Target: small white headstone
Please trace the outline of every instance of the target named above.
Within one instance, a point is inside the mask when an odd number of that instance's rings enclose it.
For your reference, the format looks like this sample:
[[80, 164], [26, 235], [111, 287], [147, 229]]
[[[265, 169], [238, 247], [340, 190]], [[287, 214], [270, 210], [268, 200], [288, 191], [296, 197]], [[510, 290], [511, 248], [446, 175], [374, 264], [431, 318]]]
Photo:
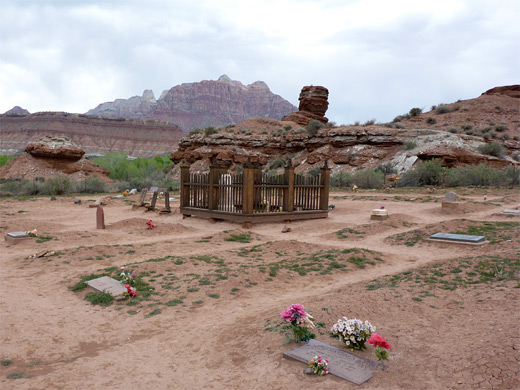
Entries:
[[373, 209], [372, 211], [372, 215], [377, 216], [387, 216], [388, 214], [388, 213], [387, 209]]

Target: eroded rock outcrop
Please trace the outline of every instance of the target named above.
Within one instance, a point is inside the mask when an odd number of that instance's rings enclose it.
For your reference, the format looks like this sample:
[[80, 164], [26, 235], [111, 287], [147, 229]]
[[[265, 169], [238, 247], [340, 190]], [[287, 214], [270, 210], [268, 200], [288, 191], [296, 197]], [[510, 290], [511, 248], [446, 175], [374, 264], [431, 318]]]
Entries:
[[291, 113], [282, 119], [284, 121], [291, 121], [299, 124], [305, 127], [311, 120], [317, 120], [323, 123], [327, 123], [329, 119], [324, 116], [328, 108], [328, 95], [329, 93], [327, 88], [320, 86], [306, 86], [302, 88], [299, 98], [300, 103], [299, 106], [299, 111]]
[[66, 175], [72, 180], [78, 181], [83, 180], [89, 177], [97, 177], [107, 183], [113, 182], [108, 177], [109, 172], [84, 156], [85, 152], [71, 141], [67, 136], [53, 136], [47, 135], [38, 140], [27, 145], [25, 153], [17, 157], [4, 166], [0, 168], [0, 178], [21, 178], [29, 180], [45, 179], [59, 175]]

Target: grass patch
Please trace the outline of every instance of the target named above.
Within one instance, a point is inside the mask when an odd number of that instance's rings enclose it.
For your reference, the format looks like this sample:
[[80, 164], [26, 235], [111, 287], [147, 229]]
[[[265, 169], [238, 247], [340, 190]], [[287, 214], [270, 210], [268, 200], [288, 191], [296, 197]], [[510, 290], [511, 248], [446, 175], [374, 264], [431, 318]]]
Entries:
[[112, 304], [114, 300], [114, 298], [111, 294], [104, 292], [90, 292], [86, 294], [85, 299], [92, 303], [91, 304], [95, 305], [108, 306]]
[[14, 361], [9, 359], [3, 359], [5, 360], [0, 360], [0, 364], [4, 366], [9, 366], [14, 363]]
[[224, 241], [232, 242], [249, 243], [250, 243], [252, 238], [250, 232], [247, 233], [234, 235], [233, 233], [230, 237], [224, 238]]
[[174, 299], [165, 303], [166, 306], [176, 306], [183, 303], [184, 301], [181, 299]]
[[147, 318], [157, 315], [161, 313], [161, 309], [157, 308], [146, 315], [145, 318]]
[[25, 377], [25, 373], [21, 372], [15, 372], [8, 375], [7, 376], [8, 379], [20, 379]]

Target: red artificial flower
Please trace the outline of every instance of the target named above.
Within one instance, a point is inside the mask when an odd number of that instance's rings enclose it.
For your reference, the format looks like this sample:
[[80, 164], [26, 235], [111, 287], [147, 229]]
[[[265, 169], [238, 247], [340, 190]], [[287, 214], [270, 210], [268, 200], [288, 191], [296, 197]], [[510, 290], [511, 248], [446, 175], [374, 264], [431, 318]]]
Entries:
[[373, 333], [367, 341], [375, 347], [379, 346], [386, 349], [390, 349], [391, 345], [380, 335], [376, 333]]

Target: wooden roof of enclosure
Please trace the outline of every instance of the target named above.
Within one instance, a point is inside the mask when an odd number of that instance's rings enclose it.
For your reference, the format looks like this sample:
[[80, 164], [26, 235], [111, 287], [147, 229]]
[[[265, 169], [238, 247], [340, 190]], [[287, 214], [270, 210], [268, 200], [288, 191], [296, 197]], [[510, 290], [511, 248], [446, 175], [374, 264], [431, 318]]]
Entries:
[[322, 218], [328, 218], [328, 206], [330, 169], [325, 166], [321, 168], [319, 176], [310, 176], [295, 174], [293, 167], [286, 167], [283, 174], [273, 176], [262, 172], [262, 167], [258, 165], [245, 164], [242, 174], [229, 174], [226, 168], [212, 165], [208, 173], [190, 173], [188, 165], [184, 163], [181, 167], [180, 192], [180, 211], [183, 217], [195, 216], [209, 218], [213, 221], [220, 220], [229, 220], [243, 223], [245, 228], [253, 222], [273, 222]]

